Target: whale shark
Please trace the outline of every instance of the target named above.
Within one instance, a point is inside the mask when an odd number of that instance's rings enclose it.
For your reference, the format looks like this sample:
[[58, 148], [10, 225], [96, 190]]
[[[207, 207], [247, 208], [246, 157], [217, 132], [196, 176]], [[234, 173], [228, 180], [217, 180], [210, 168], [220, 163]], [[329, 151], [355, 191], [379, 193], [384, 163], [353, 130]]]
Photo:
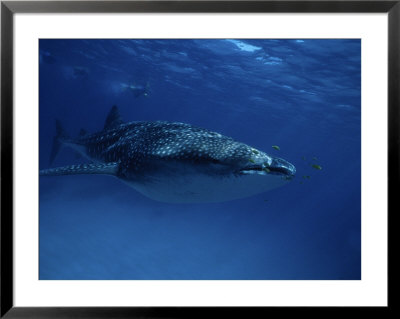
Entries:
[[54, 160], [61, 146], [70, 147], [88, 159], [88, 163], [39, 170], [39, 176], [54, 176], [80, 174], [104, 174], [116, 177], [146, 196], [154, 200], [171, 203], [197, 203], [220, 202], [243, 198], [257, 194], [285, 185], [294, 178], [296, 171], [295, 166], [282, 158], [275, 157], [253, 147], [216, 132], [184, 123], [159, 121], [152, 122], [138, 121], [123, 123], [117, 106], [113, 106], [106, 119], [103, 129], [99, 132], [90, 134], [83, 130], [77, 138], [70, 138], [61, 125], [60, 121], [56, 120], [56, 131], [50, 156], [50, 166]]

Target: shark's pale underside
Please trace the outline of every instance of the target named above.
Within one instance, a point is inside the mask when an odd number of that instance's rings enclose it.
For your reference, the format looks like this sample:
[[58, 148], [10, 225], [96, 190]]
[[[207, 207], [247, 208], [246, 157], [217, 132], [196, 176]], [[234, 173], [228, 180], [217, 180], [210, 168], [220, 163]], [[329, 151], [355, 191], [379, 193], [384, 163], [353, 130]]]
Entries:
[[295, 167], [284, 159], [274, 157], [252, 147], [215, 132], [187, 124], [174, 122], [137, 122], [123, 123], [115, 105], [107, 117], [103, 130], [94, 134], [81, 133], [79, 137], [74, 139], [68, 137], [57, 120], [56, 126], [57, 132], [50, 157], [50, 163], [54, 160], [61, 145], [70, 146], [90, 160], [89, 164], [81, 164], [40, 170], [41, 176], [83, 174], [105, 174], [117, 177], [148, 197], [158, 201], [178, 203], [189, 202], [219, 202], [241, 198], [264, 192], [285, 184], [293, 178], [296, 171]]

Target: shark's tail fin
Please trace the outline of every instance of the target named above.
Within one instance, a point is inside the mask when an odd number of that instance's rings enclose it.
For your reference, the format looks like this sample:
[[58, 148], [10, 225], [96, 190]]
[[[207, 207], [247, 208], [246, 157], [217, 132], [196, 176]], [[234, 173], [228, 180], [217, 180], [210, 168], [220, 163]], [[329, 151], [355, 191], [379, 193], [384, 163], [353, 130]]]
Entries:
[[49, 160], [50, 165], [52, 164], [55, 158], [58, 153], [63, 142], [64, 141], [66, 140], [67, 136], [62, 126], [60, 121], [57, 118], [56, 123], [56, 134], [53, 140], [53, 143], [51, 152]]

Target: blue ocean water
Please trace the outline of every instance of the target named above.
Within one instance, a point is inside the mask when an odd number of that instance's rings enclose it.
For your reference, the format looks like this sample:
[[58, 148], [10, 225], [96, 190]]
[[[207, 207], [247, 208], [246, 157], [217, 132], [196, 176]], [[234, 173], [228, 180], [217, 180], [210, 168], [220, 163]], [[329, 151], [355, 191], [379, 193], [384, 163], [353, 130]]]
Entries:
[[[138, 40], [109, 40], [40, 40], [39, 115], [40, 170], [48, 167], [57, 118], [71, 136], [77, 136], [82, 128], [90, 132], [99, 132], [112, 105], [117, 105], [125, 121], [175, 121], [193, 124], [226, 135], [293, 163], [297, 170], [296, 178], [283, 187], [251, 197], [222, 203], [168, 204], [149, 199], [115, 178], [101, 175], [40, 176], [39, 239], [39, 279], [112, 279], [129, 280], [176, 279], [199, 280], [203, 279], [272, 280], [361, 280], [361, 40], [300, 40]], [[61, 149], [52, 167], [86, 162], [68, 147]], [[142, 87], [142, 91], [132, 91], [131, 86]]]

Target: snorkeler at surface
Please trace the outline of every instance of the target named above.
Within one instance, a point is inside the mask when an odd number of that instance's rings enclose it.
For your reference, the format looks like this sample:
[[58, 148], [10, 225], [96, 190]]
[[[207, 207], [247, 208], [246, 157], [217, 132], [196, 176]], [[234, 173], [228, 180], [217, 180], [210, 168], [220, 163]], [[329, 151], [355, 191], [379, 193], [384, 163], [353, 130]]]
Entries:
[[149, 83], [148, 81], [144, 87], [144, 85], [128, 84], [123, 84], [123, 87], [128, 90], [129, 90], [133, 93], [136, 98], [142, 96], [142, 95], [146, 97], [149, 95]]

